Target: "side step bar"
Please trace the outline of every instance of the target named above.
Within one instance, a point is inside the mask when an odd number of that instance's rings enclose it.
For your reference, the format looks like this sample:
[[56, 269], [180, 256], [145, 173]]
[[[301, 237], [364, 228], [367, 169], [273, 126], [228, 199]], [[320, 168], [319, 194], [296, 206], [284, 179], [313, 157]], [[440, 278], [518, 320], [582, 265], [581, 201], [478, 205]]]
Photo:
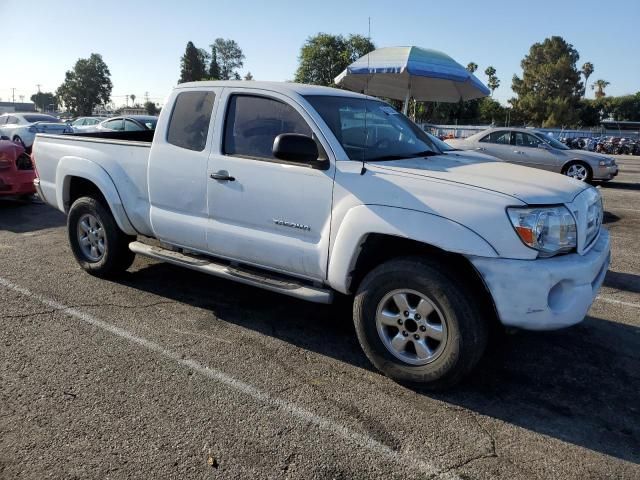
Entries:
[[333, 294], [331, 290], [319, 288], [290, 279], [260, 271], [252, 270], [214, 262], [205, 257], [193, 256], [177, 252], [160, 247], [148, 245], [137, 241], [129, 243], [129, 249], [134, 253], [191, 269], [215, 276], [235, 281], [312, 302], [328, 304], [333, 301]]

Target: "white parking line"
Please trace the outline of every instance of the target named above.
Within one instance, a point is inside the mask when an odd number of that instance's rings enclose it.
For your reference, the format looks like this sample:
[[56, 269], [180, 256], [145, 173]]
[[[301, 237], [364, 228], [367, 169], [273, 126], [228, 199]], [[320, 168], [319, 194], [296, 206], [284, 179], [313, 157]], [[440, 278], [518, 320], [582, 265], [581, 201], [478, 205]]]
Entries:
[[598, 295], [595, 299], [608, 303], [615, 304], [632, 307], [639, 308], [640, 308], [640, 304], [633, 302], [628, 302], [606, 297], [601, 296], [603, 295]]
[[126, 330], [101, 320], [91, 315], [67, 306], [15, 284], [10, 281], [0, 277], [0, 284], [6, 288], [20, 294], [36, 300], [50, 308], [75, 318], [93, 326], [101, 329], [168, 359], [205, 377], [242, 393], [252, 398], [256, 401], [273, 407], [293, 417], [316, 426], [388, 458], [401, 465], [410, 465], [415, 469], [429, 475], [450, 479], [459, 479], [459, 477], [449, 472], [443, 472], [431, 463], [417, 458], [424, 456], [424, 452], [399, 452], [366, 435], [353, 431], [349, 427], [334, 420], [317, 415], [289, 401], [271, 395], [250, 384], [237, 379], [221, 371], [207, 367], [193, 360], [184, 358], [180, 354], [166, 349], [159, 344], [134, 334]]

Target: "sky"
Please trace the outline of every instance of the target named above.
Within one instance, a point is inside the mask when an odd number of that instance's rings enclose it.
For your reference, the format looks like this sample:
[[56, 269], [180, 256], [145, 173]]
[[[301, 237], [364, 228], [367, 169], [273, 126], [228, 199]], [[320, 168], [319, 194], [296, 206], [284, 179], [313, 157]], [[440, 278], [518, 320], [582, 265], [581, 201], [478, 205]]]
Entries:
[[[640, 24], [640, 1], [555, 0], [482, 2], [470, 0], [444, 1], [376, 0], [368, 1], [326, 0], [314, 2], [283, 0], [208, 0], [112, 0], [108, 2], [68, 0], [0, 0], [0, 22], [3, 40], [0, 50], [0, 99], [11, 102], [14, 87], [16, 102], [22, 94], [27, 102], [40, 85], [41, 91], [55, 91], [78, 58], [87, 58], [92, 53], [100, 53], [111, 71], [113, 86], [112, 99], [116, 105], [124, 104], [125, 95], [133, 94], [142, 102], [147, 92], [152, 101], [162, 103], [179, 78], [179, 62], [188, 41], [206, 50], [217, 37], [236, 39], [246, 57], [242, 73], [251, 72], [255, 80], [291, 81], [297, 66], [300, 48], [308, 37], [320, 32], [346, 35], [353, 33], [367, 35], [369, 17], [371, 21], [371, 38], [377, 47], [412, 45], [444, 51], [464, 66], [472, 60], [480, 66], [476, 75], [486, 84], [485, 67], [493, 65], [502, 84], [494, 95], [502, 104], [512, 97], [511, 80], [514, 74], [521, 74], [520, 62], [532, 44], [553, 35], [560, 35], [577, 49], [580, 55], [578, 66], [589, 60], [596, 68], [588, 83], [601, 78], [612, 83], [605, 91], [611, 96], [640, 92], [640, 39], [636, 26]], [[593, 97], [593, 90], [587, 89], [587, 97]]]

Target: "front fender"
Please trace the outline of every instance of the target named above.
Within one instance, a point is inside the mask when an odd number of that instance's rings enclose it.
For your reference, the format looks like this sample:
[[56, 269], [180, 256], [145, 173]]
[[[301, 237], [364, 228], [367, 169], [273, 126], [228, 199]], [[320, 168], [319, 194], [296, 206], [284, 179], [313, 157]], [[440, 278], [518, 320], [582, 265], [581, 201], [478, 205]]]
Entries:
[[328, 282], [331, 287], [343, 293], [349, 293], [349, 285], [350, 274], [355, 265], [361, 246], [369, 234], [384, 234], [413, 240], [434, 246], [449, 252], [482, 257], [498, 257], [498, 253], [486, 240], [475, 232], [461, 224], [440, 216], [415, 210], [378, 205], [361, 205], [351, 209], [345, 216], [340, 225], [331, 249], [328, 273]]
[[56, 203], [61, 210], [67, 213], [70, 207], [70, 186], [72, 177], [78, 177], [90, 181], [99, 189], [106, 201], [120, 229], [127, 234], [134, 235], [137, 233], [128, 218], [121, 199], [113, 181], [106, 170], [96, 163], [81, 157], [69, 156], [60, 158], [56, 170]]

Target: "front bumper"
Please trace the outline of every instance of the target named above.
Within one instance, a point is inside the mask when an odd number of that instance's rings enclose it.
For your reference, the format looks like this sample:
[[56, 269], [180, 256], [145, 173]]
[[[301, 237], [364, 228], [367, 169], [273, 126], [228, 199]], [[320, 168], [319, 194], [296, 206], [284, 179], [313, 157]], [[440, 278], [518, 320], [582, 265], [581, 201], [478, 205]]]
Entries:
[[617, 176], [619, 171], [618, 165], [614, 165], [610, 166], [600, 166], [596, 168], [593, 174], [593, 180], [610, 180]]
[[595, 244], [585, 255], [569, 254], [543, 259], [527, 260], [500, 259], [470, 256], [469, 259], [481, 275], [493, 298], [499, 318], [504, 325], [531, 330], [552, 330], [570, 326], [578, 323], [584, 319], [602, 284], [610, 262], [610, 239], [608, 231], [603, 228]]
[[23, 195], [32, 194], [36, 192], [33, 182], [36, 173], [32, 170], [24, 170], [5, 175], [0, 174], [0, 195], [4, 196]]

